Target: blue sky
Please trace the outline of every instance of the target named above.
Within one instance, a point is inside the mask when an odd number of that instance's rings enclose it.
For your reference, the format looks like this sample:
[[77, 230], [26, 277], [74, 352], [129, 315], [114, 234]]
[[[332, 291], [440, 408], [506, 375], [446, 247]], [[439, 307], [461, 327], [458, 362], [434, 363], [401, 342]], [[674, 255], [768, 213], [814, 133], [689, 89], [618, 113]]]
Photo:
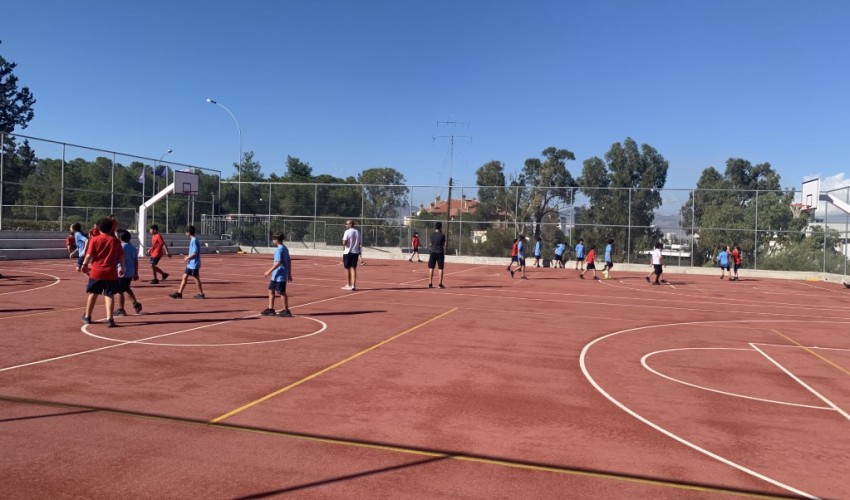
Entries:
[[[474, 170], [491, 159], [504, 162], [508, 173], [521, 170], [524, 160], [551, 146], [572, 150], [578, 159], [567, 166], [577, 178], [584, 159], [605, 154], [612, 144], [628, 137], [653, 146], [670, 161], [668, 188], [692, 188], [707, 165], [723, 169], [727, 157], [742, 157], [754, 163], [770, 162], [782, 177], [782, 186], [798, 188], [805, 178], [821, 176], [825, 188], [847, 184], [847, 142], [850, 137], [850, 38], [845, 34], [850, 2], [734, 1], [425, 1], [243, 1], [49, 2], [36, 0], [5, 4], [0, 54], [18, 64], [15, 74], [36, 95], [36, 117], [22, 134], [156, 158], [172, 147], [168, 160], [231, 172], [240, 148], [235, 124], [224, 110], [205, 101], [209, 96], [232, 110], [243, 131], [243, 150], [254, 152], [265, 173], [283, 173], [287, 154], [311, 164], [314, 174], [352, 175], [371, 167], [396, 167], [411, 184], [446, 184], [450, 172], [459, 184], [474, 185]], [[454, 160], [450, 163], [448, 138], [451, 129], [436, 123], [452, 119], [469, 124], [458, 128]]]

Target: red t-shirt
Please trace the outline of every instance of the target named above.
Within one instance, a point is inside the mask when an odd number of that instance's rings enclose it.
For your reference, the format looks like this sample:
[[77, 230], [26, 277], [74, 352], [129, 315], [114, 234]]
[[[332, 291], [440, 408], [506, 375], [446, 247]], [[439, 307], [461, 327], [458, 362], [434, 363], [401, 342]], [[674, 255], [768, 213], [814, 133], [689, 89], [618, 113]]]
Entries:
[[737, 265], [740, 265], [742, 260], [740, 252], [736, 249], [735, 249], [731, 252], [733, 259], [733, 263]]
[[413, 235], [411, 244], [412, 248], [416, 249], [420, 247], [420, 240], [418, 236], [414, 236]]
[[89, 238], [92, 238], [100, 234], [102, 234], [101, 233], [97, 227], [98, 226], [93, 226], [89, 232]]
[[66, 239], [66, 247], [76, 248], [76, 244], [75, 239], [73, 235], [69, 235]]
[[517, 257], [518, 255], [518, 246], [517, 242], [514, 242], [512, 246], [511, 256], [513, 257]]
[[161, 234], [157, 233], [152, 235], [150, 254], [151, 258], [158, 258], [163, 256], [163, 252], [164, 241]]
[[594, 263], [595, 257], [595, 250], [590, 250], [587, 255], [585, 260], [587, 264]]
[[90, 263], [91, 269], [89, 275], [90, 278], [98, 280], [118, 280], [118, 264], [123, 257], [124, 253], [119, 240], [112, 235], [104, 234], [100, 234], [89, 240], [86, 251], [91, 257]]

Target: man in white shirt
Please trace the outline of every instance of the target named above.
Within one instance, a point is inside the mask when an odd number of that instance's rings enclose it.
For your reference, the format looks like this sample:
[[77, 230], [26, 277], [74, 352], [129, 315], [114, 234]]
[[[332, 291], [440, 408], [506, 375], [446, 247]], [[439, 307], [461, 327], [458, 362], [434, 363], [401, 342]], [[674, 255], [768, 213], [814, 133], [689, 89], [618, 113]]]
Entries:
[[659, 242], [655, 244], [655, 249], [651, 253], [651, 265], [653, 266], [653, 270], [646, 277], [646, 281], [650, 283], [650, 276], [655, 275], [654, 285], [659, 285], [663, 270], [663, 256], [662, 254], [663, 244]]
[[359, 230], [355, 228], [355, 222], [352, 220], [346, 220], [346, 230], [343, 236], [343, 265], [346, 270], [348, 282], [342, 289], [356, 291], [357, 268], [358, 262], [361, 252], [361, 236]]

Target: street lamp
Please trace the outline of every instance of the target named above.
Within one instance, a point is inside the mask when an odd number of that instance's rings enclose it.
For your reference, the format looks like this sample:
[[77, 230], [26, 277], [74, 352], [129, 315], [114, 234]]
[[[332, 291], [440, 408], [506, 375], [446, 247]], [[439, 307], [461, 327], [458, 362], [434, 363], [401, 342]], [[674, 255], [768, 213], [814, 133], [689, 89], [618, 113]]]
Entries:
[[[156, 171], [157, 165], [160, 165], [161, 165], [163, 158], [174, 151], [170, 147], [165, 153], [161, 155], [156, 165], [154, 165], [154, 169], [152, 177], [152, 197], [156, 195], [156, 180], [157, 176]], [[151, 206], [151, 222], [155, 224], [155, 206]], [[166, 217], [168, 217], [168, 209], [166, 209]], [[167, 172], [166, 174], [166, 180], [167, 178]]]
[[224, 105], [212, 99], [208, 98], [205, 101], [219, 106], [225, 110], [233, 119], [236, 124], [239, 136], [239, 156], [237, 164], [238, 182], [238, 206], [237, 210], [240, 215], [241, 213], [241, 174], [242, 150], [242, 133], [238, 121], [233, 113]]

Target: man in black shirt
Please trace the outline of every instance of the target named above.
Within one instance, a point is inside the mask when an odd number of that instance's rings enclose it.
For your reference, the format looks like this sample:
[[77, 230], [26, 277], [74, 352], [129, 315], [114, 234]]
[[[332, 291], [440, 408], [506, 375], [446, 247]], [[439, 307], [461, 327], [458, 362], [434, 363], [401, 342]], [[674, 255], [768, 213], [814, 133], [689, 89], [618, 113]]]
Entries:
[[428, 265], [429, 271], [429, 288], [433, 288], [433, 278], [435, 265], [439, 267], [439, 288], [446, 288], [443, 284], [444, 265], [446, 241], [446, 236], [442, 232], [442, 222], [436, 222], [435, 226], [435, 230], [430, 239], [430, 252]]

